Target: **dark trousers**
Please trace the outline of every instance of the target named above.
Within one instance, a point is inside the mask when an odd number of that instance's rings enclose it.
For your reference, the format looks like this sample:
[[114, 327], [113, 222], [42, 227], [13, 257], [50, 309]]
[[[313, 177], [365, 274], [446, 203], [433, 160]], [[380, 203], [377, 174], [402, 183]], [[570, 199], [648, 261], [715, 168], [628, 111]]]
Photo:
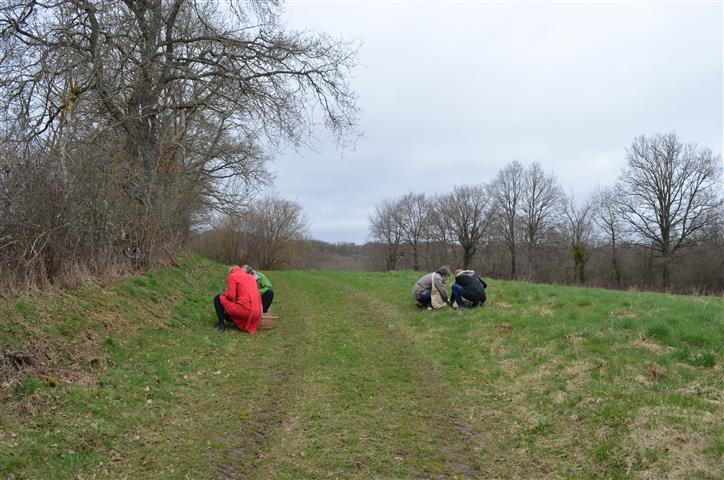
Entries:
[[272, 289], [268, 289], [265, 293], [261, 295], [261, 300], [263, 309], [263, 313], [266, 313], [271, 305], [273, 300], [274, 294]]
[[458, 304], [458, 308], [464, 308], [464, 300], [469, 302], [471, 307], [476, 307], [485, 303], [486, 298], [484, 291], [483, 294], [482, 299], [475, 299], [475, 295], [471, 295], [465, 288], [460, 285], [456, 283], [452, 285], [452, 296], [454, 301]]
[[457, 305], [457, 308], [461, 309], [464, 308], [463, 297], [462, 299], [463, 294], [463, 290], [464, 290], [462, 286], [456, 283], [452, 285], [452, 295], [453, 299]]
[[225, 321], [231, 321], [227, 313], [226, 313], [220, 300], [220, 295], [215, 296], [213, 301], [218, 320], [219, 327], [223, 327]]
[[431, 307], [432, 303], [431, 302], [431, 289], [427, 289], [421, 294], [417, 297], [417, 302], [423, 306], [424, 307]]

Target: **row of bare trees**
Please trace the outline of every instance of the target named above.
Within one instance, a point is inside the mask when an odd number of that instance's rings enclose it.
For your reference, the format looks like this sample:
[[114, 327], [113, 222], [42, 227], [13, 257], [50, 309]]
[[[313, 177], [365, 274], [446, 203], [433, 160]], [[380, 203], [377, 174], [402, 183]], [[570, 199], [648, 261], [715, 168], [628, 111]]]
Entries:
[[[565, 194], [554, 174], [545, 172], [538, 163], [524, 166], [517, 161], [510, 162], [489, 182], [471, 186], [456, 186], [451, 193], [435, 196], [412, 193], [379, 203], [369, 218], [371, 237], [384, 247], [384, 268], [431, 268], [442, 261], [468, 267], [475, 263], [488, 271], [506, 257], [509, 268], [496, 274], [515, 279], [588, 282], [588, 263], [595, 257], [595, 283], [621, 287], [632, 284], [668, 289], [672, 286], [672, 267], [682, 270], [697, 263], [696, 257], [705, 256], [714, 259], [710, 272], [689, 278], [688, 284], [721, 291], [724, 284], [720, 268], [724, 244], [724, 194], [721, 159], [706, 148], [681, 142], [674, 133], [637, 137], [626, 151], [627, 164], [614, 185], [599, 189], [583, 202]], [[634, 265], [642, 265], [647, 275], [633, 275]], [[650, 273], [659, 270], [660, 282], [652, 282]]]
[[191, 226], [207, 211], [244, 212], [254, 193], [270, 183], [265, 162], [281, 143], [305, 143], [313, 124], [322, 119], [339, 141], [355, 134], [356, 98], [348, 83], [349, 70], [354, 64], [356, 47], [316, 33], [287, 31], [281, 19], [280, 1], [262, 2], [159, 0], [58, 0], [50, 2], [0, 0], [0, 278], [28, 284], [54, 282], [72, 267], [100, 272], [112, 263], [144, 268], [170, 255], [188, 238]]

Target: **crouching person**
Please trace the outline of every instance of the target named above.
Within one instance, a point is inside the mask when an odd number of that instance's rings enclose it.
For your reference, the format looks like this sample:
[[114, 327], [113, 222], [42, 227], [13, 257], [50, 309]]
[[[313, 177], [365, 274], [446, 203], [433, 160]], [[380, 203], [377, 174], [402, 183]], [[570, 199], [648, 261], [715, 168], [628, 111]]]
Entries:
[[262, 313], [261, 299], [255, 277], [239, 267], [235, 265], [230, 267], [227, 279], [227, 290], [214, 298], [214, 304], [218, 319], [217, 330], [224, 331], [226, 321], [232, 322], [236, 327], [251, 334], [256, 332]]
[[487, 288], [487, 284], [472, 270], [463, 270], [459, 269], [455, 271], [455, 282], [452, 286], [453, 307], [462, 309], [466, 306], [476, 307], [485, 303], [486, 299], [485, 289]]
[[417, 304], [421, 308], [436, 309], [446, 306], [448, 298], [445, 282], [451, 275], [451, 271], [447, 266], [443, 266], [435, 272], [426, 275], [420, 278], [414, 286], [412, 292], [413, 297]]
[[261, 296], [262, 308], [263, 313], [267, 313], [272, 303], [274, 296], [271, 283], [266, 275], [261, 272], [253, 270], [249, 265], [244, 265], [242, 268], [248, 273], [254, 276], [256, 280], [258, 289]]

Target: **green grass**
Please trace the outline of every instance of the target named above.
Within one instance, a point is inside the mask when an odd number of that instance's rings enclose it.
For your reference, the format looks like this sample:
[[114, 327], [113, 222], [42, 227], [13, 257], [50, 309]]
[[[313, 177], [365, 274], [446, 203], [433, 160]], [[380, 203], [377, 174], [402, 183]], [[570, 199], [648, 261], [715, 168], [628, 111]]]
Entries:
[[721, 298], [677, 296], [490, 281], [488, 306], [476, 310], [427, 312], [414, 308], [409, 294], [419, 272], [368, 273], [304, 271], [270, 272], [276, 295], [272, 310], [280, 316], [276, 328], [251, 336], [233, 330], [215, 333], [211, 297], [222, 289], [225, 267], [188, 254], [179, 265], [102, 287], [92, 286], [48, 298], [37, 295], [0, 303], [1, 353], [0, 477], [33, 478], [504, 478], [519, 477], [630, 478], [645, 477], [721, 478], [724, 435], [722, 404], [724, 302]]

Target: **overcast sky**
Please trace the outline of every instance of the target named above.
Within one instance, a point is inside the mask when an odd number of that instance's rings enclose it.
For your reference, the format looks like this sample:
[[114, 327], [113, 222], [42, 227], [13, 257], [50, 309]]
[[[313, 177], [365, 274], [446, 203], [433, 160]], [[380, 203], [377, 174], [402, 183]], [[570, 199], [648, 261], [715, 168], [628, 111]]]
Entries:
[[362, 42], [352, 84], [359, 97], [361, 138], [354, 149], [340, 152], [332, 139], [321, 134], [314, 151], [288, 149], [277, 156], [269, 168], [276, 174], [275, 189], [279, 196], [300, 202], [310, 222], [311, 237], [326, 241], [363, 243], [369, 239], [368, 216], [382, 199], [398, 197], [408, 192], [447, 193], [456, 185], [490, 181], [499, 169], [515, 158], [525, 165], [536, 161], [557, 176], [566, 191], [583, 198], [598, 185], [612, 184], [625, 163], [625, 149], [636, 135], [675, 131], [683, 141], [701, 143], [721, 155], [723, 128], [723, 14], [721, 1], [651, 2], [479, 2], [288, 1], [284, 12], [289, 28], [324, 31], [336, 38]]

